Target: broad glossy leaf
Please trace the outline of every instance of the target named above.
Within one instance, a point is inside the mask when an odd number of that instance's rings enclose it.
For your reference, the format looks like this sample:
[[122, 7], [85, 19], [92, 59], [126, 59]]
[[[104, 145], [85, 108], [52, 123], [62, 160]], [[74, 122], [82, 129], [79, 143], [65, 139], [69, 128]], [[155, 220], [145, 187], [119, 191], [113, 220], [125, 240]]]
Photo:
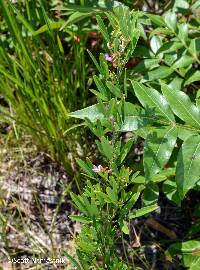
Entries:
[[182, 88], [183, 79], [177, 76], [175, 76], [175, 78], [167, 85], [174, 90], [180, 91]]
[[153, 36], [150, 41], [150, 46], [152, 50], [154, 53], [155, 55], [161, 46], [162, 44], [162, 43], [161, 39], [157, 36]]
[[172, 35], [173, 33], [174, 32], [169, 29], [165, 27], [159, 27], [155, 29], [150, 32], [150, 37], [154, 36], [155, 35], [163, 35], [167, 36], [168, 35]]
[[169, 127], [165, 128], [158, 128], [149, 133], [145, 141], [144, 152], [144, 167], [146, 180], [147, 182], [153, 179], [152, 178], [152, 177], [161, 171], [167, 163], [170, 157], [175, 145], [177, 136], [177, 131], [175, 127]]
[[171, 122], [174, 121], [174, 116], [165, 98], [157, 91], [151, 88], [149, 88], [140, 83], [136, 82], [137, 81], [132, 81], [132, 84], [136, 95], [139, 100], [144, 107], [155, 109], [155, 111], [159, 113], [160, 115], [166, 119]]
[[196, 235], [195, 234], [200, 232], [200, 218], [199, 220], [195, 220], [195, 221], [190, 228], [188, 232], [188, 234], [191, 238], [192, 235]]
[[[200, 258], [199, 256], [194, 259], [192, 259], [192, 261], [190, 257], [188, 261], [188, 257], [187, 259], [188, 256], [185, 256], [184, 259], [184, 265], [190, 267], [189, 270], [199, 270], [200, 264]], [[187, 262], [189, 261], [189, 263]]]
[[181, 68], [186, 67], [192, 64], [193, 62], [193, 57], [186, 55], [181, 56], [173, 65], [172, 68], [176, 69], [177, 68]]
[[[170, 67], [174, 70], [173, 66], [172, 68], [173, 63], [177, 60], [178, 57], [176, 52], [172, 52], [170, 53], [164, 54], [164, 61], [166, 65]], [[172, 73], [174, 74], [171, 76], [169, 77], [173, 77], [177, 75], [176, 73]]]
[[187, 85], [191, 84], [191, 83], [196, 81], [200, 81], [200, 71], [198, 70], [194, 72], [193, 75], [192, 75], [186, 80], [185, 85]]
[[175, 51], [183, 47], [183, 44], [181, 42], [175, 41], [171, 41], [164, 43], [159, 49], [157, 52], [157, 54], [158, 54], [162, 52], [163, 52], [167, 53]]
[[162, 190], [168, 199], [174, 202], [178, 205], [180, 206], [181, 202], [180, 196], [179, 195], [177, 191], [177, 185], [175, 181], [169, 180], [167, 180], [163, 183]]
[[193, 5], [191, 7], [192, 9], [196, 9], [200, 8], [200, 0], [195, 0], [197, 1], [194, 1]]
[[156, 128], [152, 126], [146, 126], [144, 127], [139, 129], [135, 131], [136, 135], [144, 139], [146, 139], [149, 133], [150, 132]]
[[[154, 114], [150, 114], [149, 112], [145, 112], [145, 110], [140, 107], [140, 106], [132, 104], [128, 102], [125, 102], [124, 109], [124, 113], [125, 115], [123, 123], [121, 125], [120, 131], [124, 132], [137, 130], [153, 123], [158, 119]], [[86, 118], [90, 120], [91, 122], [95, 122], [99, 119], [100, 120], [104, 120], [104, 116], [102, 112], [102, 107], [101, 109], [100, 104], [96, 104], [86, 108], [72, 112], [69, 116], [76, 118], [85, 120]]]
[[198, 57], [199, 51], [200, 53], [200, 40], [199, 38], [195, 38], [190, 41], [189, 49], [193, 56]]
[[133, 56], [144, 58], [151, 58], [149, 57], [153, 56], [153, 54], [148, 47], [143, 46], [139, 45], [135, 48], [135, 49], [133, 53]]
[[183, 41], [184, 42], [186, 42], [188, 37], [188, 25], [187, 23], [183, 23], [183, 24], [178, 25], [178, 35], [179, 39]]
[[154, 68], [158, 66], [159, 66], [160, 59], [154, 58], [153, 59], [151, 58], [149, 59], [145, 59], [141, 60], [137, 66], [131, 70], [131, 75], [133, 71], [133, 73], [139, 72], [143, 73], [147, 71], [146, 70]]
[[192, 240], [185, 242], [176, 243], [171, 245], [168, 250], [167, 252], [171, 255], [173, 256], [176, 255], [182, 255], [182, 257], [183, 265], [188, 268], [189, 266], [189, 270], [198, 270], [200, 265], [200, 240], [198, 239], [194, 240]]
[[124, 107], [124, 111], [125, 117], [124, 121], [121, 127], [121, 131], [125, 132], [128, 131], [135, 131], [146, 126], [151, 125], [158, 119], [156, 116], [149, 113], [145, 112], [145, 110], [140, 107], [140, 106], [126, 102]]
[[148, 72], [145, 76], [144, 79], [146, 81], [150, 81], [159, 79], [163, 79], [167, 77], [173, 73], [175, 71], [171, 68], [166, 66], [160, 66], [160, 67]]
[[75, 111], [75, 112], [70, 113], [70, 116], [76, 118], [80, 119], [84, 119], [88, 118], [89, 120], [93, 122], [97, 120], [98, 119], [102, 119], [104, 116], [100, 109], [99, 105], [98, 104], [94, 104], [96, 105], [93, 105], [83, 109]]
[[145, 206], [151, 205], [156, 203], [158, 199], [159, 193], [159, 189], [157, 184], [153, 183], [150, 184], [152, 185], [147, 185], [144, 191], [143, 196], [143, 202]]
[[176, 179], [179, 193], [182, 199], [185, 195], [190, 189], [192, 189], [199, 180], [200, 178], [200, 135], [197, 136], [193, 135], [195, 136], [190, 136], [182, 145], [182, 146], [179, 151], [177, 162], [176, 175]]
[[168, 250], [172, 255], [179, 254], [194, 254], [196, 253], [200, 255], [200, 240], [190, 240], [190, 241], [178, 243], [172, 244]]
[[183, 125], [181, 126], [177, 126], [178, 136], [182, 141], [184, 141], [188, 139], [191, 135], [198, 135], [198, 132], [194, 130], [189, 129]]
[[200, 128], [200, 112], [199, 108], [194, 105], [191, 101], [188, 95], [181, 91], [175, 91], [164, 84], [162, 84], [162, 91], [165, 97], [168, 101], [174, 113], [181, 119], [190, 125], [194, 126], [195, 127]]
[[174, 9], [181, 12], [183, 9], [189, 9], [190, 5], [188, 0], [176, 0], [173, 7]]
[[164, 20], [169, 29], [173, 30], [174, 31], [176, 30], [177, 22], [176, 14], [170, 11], [168, 11], [164, 16]]
[[162, 17], [158, 15], [152, 14], [148, 14], [147, 12], [146, 16], [155, 24], [159, 26], [164, 26], [165, 24], [165, 23]]

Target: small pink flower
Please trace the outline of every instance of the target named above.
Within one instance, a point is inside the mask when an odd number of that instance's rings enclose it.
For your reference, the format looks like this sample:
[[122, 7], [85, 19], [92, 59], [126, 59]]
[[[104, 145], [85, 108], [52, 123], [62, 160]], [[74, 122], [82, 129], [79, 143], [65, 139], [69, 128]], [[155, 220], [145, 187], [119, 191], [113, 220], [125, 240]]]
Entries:
[[94, 165], [93, 166], [92, 170], [97, 173], [103, 172], [104, 171], [104, 167], [103, 169], [102, 165], [97, 165], [99, 166]]
[[109, 62], [112, 62], [113, 60], [112, 56], [110, 56], [107, 52], [105, 55], [105, 60]]

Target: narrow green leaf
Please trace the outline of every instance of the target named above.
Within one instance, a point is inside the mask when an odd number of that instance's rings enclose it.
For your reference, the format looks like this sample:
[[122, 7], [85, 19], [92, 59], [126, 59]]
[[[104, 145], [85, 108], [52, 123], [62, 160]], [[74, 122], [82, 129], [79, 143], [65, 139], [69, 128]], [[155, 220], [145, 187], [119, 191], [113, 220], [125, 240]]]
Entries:
[[117, 205], [118, 201], [118, 197], [116, 192], [112, 189], [109, 187], [107, 187], [106, 190], [107, 193], [111, 202], [115, 205]]
[[8, 73], [6, 69], [2, 66], [0, 64], [0, 73], [4, 75], [6, 77], [11, 81], [20, 87], [22, 87], [22, 85], [21, 81], [17, 78], [16, 78], [12, 75]]
[[122, 95], [121, 90], [115, 85], [109, 81], [107, 81], [106, 84], [112, 94], [115, 95], [115, 96], [120, 98]]
[[129, 211], [134, 205], [137, 201], [140, 195], [141, 191], [134, 193], [130, 199], [128, 201], [123, 207], [120, 211], [120, 216], [122, 217], [126, 216]]
[[106, 81], [109, 77], [109, 70], [108, 63], [105, 58], [105, 55], [102, 53], [100, 53], [99, 59], [101, 70], [101, 75], [103, 75]]
[[63, 252], [65, 256], [69, 261], [72, 265], [74, 268], [75, 266], [77, 270], [83, 270], [83, 269], [76, 261], [70, 254], [65, 251]]
[[199, 181], [200, 177], [200, 169], [199, 171], [200, 165], [200, 135], [196, 136], [191, 136], [183, 143], [178, 155], [176, 173], [176, 178], [178, 189], [181, 199], [183, 199], [187, 192], [194, 187], [197, 182]]
[[88, 211], [86, 207], [83, 203], [79, 197], [80, 196], [78, 196], [72, 192], [70, 192], [70, 195], [73, 201], [79, 210], [86, 215], [88, 215]]
[[121, 229], [123, 233], [129, 235], [129, 229], [128, 225], [126, 221], [123, 221], [123, 223]]
[[100, 31], [101, 32], [103, 36], [107, 43], [108, 41], [109, 43], [109, 36], [105, 25], [103, 21], [99, 15], [96, 16], [97, 21]]
[[100, 74], [101, 74], [101, 67], [99, 65], [97, 61], [93, 55], [88, 49], [87, 51], [95, 65]]
[[61, 40], [60, 39], [58, 33], [57, 36], [57, 41], [59, 49], [62, 54], [64, 54], [64, 51]]
[[109, 159], [107, 160], [111, 160], [112, 158], [113, 152], [113, 148], [111, 144], [109, 143], [108, 138], [107, 140], [104, 136], [101, 140], [101, 145], [103, 152], [103, 154]]
[[91, 223], [91, 219], [90, 218], [78, 215], [70, 215], [69, 218], [73, 221], [77, 221], [81, 223], [86, 224]]
[[165, 24], [165, 23], [162, 17], [158, 15], [152, 14], [146, 13], [148, 14], [144, 14], [148, 17], [149, 17], [150, 20], [156, 25], [160, 26], [164, 26]]
[[75, 23], [84, 19], [90, 16], [91, 16], [91, 12], [83, 12], [77, 11], [73, 13], [71, 13], [73, 14], [69, 16], [68, 20], [64, 23], [60, 29], [61, 31], [70, 24]]
[[119, 163], [121, 165], [129, 152], [133, 144], [133, 140], [130, 139], [122, 148], [120, 152]]
[[42, 26], [37, 30], [33, 32], [33, 36], [36, 36], [45, 32], [49, 31], [49, 27], [51, 30], [58, 29], [59, 29], [63, 26], [64, 22], [56, 22], [52, 21], [48, 23], [48, 26], [47, 24]]
[[11, 6], [16, 13], [17, 15], [17, 19], [22, 22], [22, 23], [28, 31], [32, 34], [33, 34], [34, 30], [32, 27], [22, 14], [24, 13], [20, 13], [17, 9], [16, 7], [15, 9], [15, 5], [13, 5]]
[[78, 164], [83, 170], [83, 171], [87, 172], [85, 173], [92, 177], [95, 177], [95, 175], [92, 170], [92, 169], [87, 163], [82, 160], [77, 158], [76, 161]]
[[154, 205], [152, 205], [144, 207], [140, 209], [136, 210], [132, 213], [129, 214], [129, 219], [132, 219], [137, 218], [141, 216], [145, 215], [153, 211], [154, 211], [160, 207], [156, 204]]
[[174, 113], [181, 119], [190, 125], [194, 126], [195, 127], [200, 128], [200, 112], [199, 108], [194, 105], [191, 101], [188, 95], [181, 91], [175, 91], [164, 84], [162, 84], [162, 91], [165, 97], [168, 101]]

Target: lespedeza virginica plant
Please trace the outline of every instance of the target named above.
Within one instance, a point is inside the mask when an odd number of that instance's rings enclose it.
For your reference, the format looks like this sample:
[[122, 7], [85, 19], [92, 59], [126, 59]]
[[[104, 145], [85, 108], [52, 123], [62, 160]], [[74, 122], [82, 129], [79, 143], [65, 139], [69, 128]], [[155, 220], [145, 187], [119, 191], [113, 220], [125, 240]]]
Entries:
[[157, 204], [147, 205], [133, 211], [133, 207], [138, 200], [141, 193], [144, 188], [144, 177], [138, 176], [140, 172], [134, 172], [124, 166], [124, 160], [135, 142], [132, 138], [127, 142], [123, 141], [122, 134], [123, 130], [126, 129], [126, 121], [132, 111], [140, 109], [130, 103], [125, 101], [127, 95], [126, 82], [126, 71], [125, 66], [133, 52], [137, 43], [140, 33], [137, 28], [138, 12], [130, 12], [129, 9], [121, 6], [114, 9], [113, 13], [106, 14], [113, 29], [110, 35], [100, 16], [97, 16], [98, 25], [108, 47], [108, 54], [105, 55], [101, 54], [99, 60], [99, 65], [90, 52], [90, 54], [100, 74], [98, 77], [94, 76], [98, 91], [93, 91], [97, 98], [98, 104], [71, 114], [73, 117], [86, 118], [86, 124], [98, 139], [96, 143], [103, 158], [103, 164], [93, 165], [89, 160], [85, 162], [81, 160], [76, 160], [86, 174], [88, 179], [83, 194], [76, 195], [72, 192], [71, 196], [75, 204], [82, 214], [78, 216], [71, 216], [72, 220], [80, 221], [84, 224], [81, 233], [76, 240], [78, 261], [79, 260], [79, 269], [129, 269], [129, 260], [120, 259], [116, 252], [117, 248], [117, 241], [121, 238], [120, 233], [129, 234], [129, 229], [128, 222], [132, 219], [146, 214], [158, 208]]
[[[199, 78], [199, 72], [196, 68], [199, 64], [199, 38], [196, 31], [200, 21], [189, 15], [186, 21], [183, 15], [178, 22], [176, 13], [183, 11], [187, 5], [191, 12], [199, 5], [194, 0], [190, 4], [186, 3], [181, 10], [177, 2], [162, 16], [142, 12], [130, 11], [125, 7], [121, 6], [106, 14], [108, 21], [108, 27], [98, 15], [97, 18], [98, 24], [106, 45], [106, 54], [100, 54], [99, 62], [90, 54], [100, 74], [94, 77], [97, 89], [91, 91], [97, 96], [97, 104], [84, 109], [71, 113], [71, 116], [85, 120], [85, 124], [99, 138], [96, 142], [103, 159], [102, 163], [94, 166], [89, 160], [85, 162], [78, 160], [79, 164], [87, 175], [89, 180], [82, 195], [72, 195], [73, 200], [83, 215], [71, 218], [81, 221], [85, 224], [80, 235], [77, 239], [77, 253], [80, 264], [80, 269], [86, 269], [92, 265], [94, 269], [134, 269], [130, 264], [130, 255], [127, 260], [120, 259], [116, 254], [116, 246], [120, 231], [128, 234], [128, 220], [150, 212], [157, 208], [157, 202], [160, 188], [168, 199], [180, 206], [182, 201], [191, 190], [199, 190], [200, 167], [200, 119], [198, 82]], [[182, 259], [182, 264], [190, 269], [199, 269], [199, 255], [198, 250], [200, 243], [198, 239], [190, 239], [198, 227], [192, 226], [187, 241], [173, 244], [168, 250], [168, 256], [181, 255]], [[133, 132], [135, 136], [144, 139], [143, 170], [139, 172], [126, 167], [124, 163], [126, 157], [134, 143], [133, 138], [124, 143], [122, 136], [123, 132]], [[142, 208], [135, 210], [134, 205], [141, 193]], [[129, 65], [133, 65], [132, 69], [125, 69]], [[134, 59], [136, 64], [131, 64]]]

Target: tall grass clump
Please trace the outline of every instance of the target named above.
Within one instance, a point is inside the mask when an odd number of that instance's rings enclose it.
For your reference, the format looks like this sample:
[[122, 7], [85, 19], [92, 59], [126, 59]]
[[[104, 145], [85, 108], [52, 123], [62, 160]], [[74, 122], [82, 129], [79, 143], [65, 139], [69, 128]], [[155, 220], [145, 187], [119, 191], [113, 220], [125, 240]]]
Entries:
[[[36, 3], [20, 2], [16, 5], [10, 3], [9, 1], [1, 0], [0, 2], [2, 14], [1, 23], [7, 31], [5, 38], [0, 40], [1, 44], [0, 49], [0, 94], [8, 104], [8, 107], [0, 107], [1, 112], [0, 117], [5, 121], [15, 123], [17, 127], [32, 135], [33, 139], [40, 149], [46, 152], [55, 160], [64, 165], [68, 172], [71, 173], [71, 166], [68, 158], [68, 154], [73, 151], [77, 134], [73, 132], [72, 125], [76, 123], [68, 118], [68, 112], [86, 105], [86, 68], [84, 52], [84, 42], [79, 42], [69, 38], [75, 34], [71, 31], [67, 37], [71, 45], [69, 46], [58, 29], [52, 32], [51, 21], [42, 2], [34, 1]], [[35, 30], [45, 24], [48, 30], [39, 35]], [[4, 33], [2, 29], [2, 37]]]

